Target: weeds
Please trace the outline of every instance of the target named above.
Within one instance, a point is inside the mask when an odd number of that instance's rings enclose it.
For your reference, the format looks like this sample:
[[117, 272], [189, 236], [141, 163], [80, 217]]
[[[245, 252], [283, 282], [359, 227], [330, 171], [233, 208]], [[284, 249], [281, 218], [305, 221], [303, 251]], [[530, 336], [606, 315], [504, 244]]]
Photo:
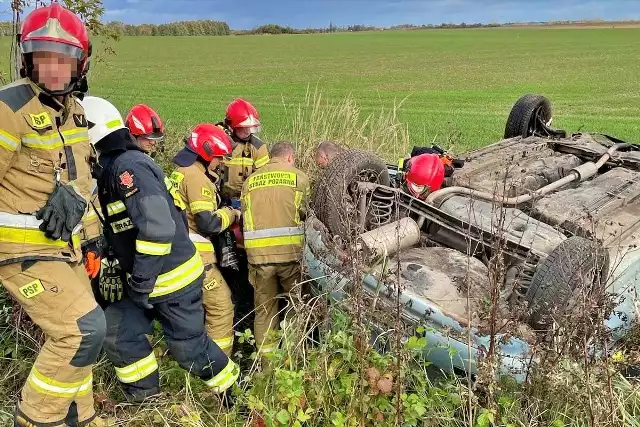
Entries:
[[[406, 318], [399, 259], [386, 259], [384, 265], [397, 268], [370, 268], [349, 239], [342, 243], [340, 254], [328, 243], [330, 254], [342, 261], [327, 290], [313, 282], [307, 283], [315, 289], [310, 298], [291, 298], [279, 333], [281, 348], [269, 354], [265, 364], [253, 354], [234, 354], [246, 368], [234, 390], [236, 406], [228, 411], [201, 381], [179, 368], [166, 349], [158, 328], [153, 341], [159, 362], [163, 394], [140, 405], [126, 404], [109, 362], [102, 356], [94, 371], [96, 404], [101, 413], [114, 417], [121, 426], [334, 426], [338, 427], [385, 426], [517, 427], [640, 426], [640, 385], [619, 375], [621, 363], [595, 359], [588, 354], [558, 352], [558, 340], [534, 342], [535, 360], [524, 385], [499, 375], [501, 335], [516, 335], [517, 318], [499, 308], [501, 295], [511, 267], [505, 256], [505, 238], [500, 231], [509, 224], [499, 203], [492, 211], [499, 216], [487, 260], [490, 267], [487, 282], [489, 293], [480, 314], [472, 313], [472, 289], [467, 288], [467, 310], [470, 320], [476, 314], [488, 324], [489, 343], [478, 363], [479, 376], [459, 375], [441, 371], [425, 359], [435, 350], [431, 347], [432, 325]], [[364, 148], [384, 155], [390, 162], [410, 151], [407, 130], [396, 118], [397, 107], [364, 117], [352, 98], [332, 103], [316, 90], [307, 92], [305, 104], [293, 107], [282, 106], [290, 124], [276, 138], [296, 141], [301, 167], [313, 171], [313, 150], [319, 140], [334, 140], [346, 146]], [[0, 294], [0, 368], [3, 374], [0, 389], [0, 425], [10, 425], [16, 398], [42, 341], [42, 335], [2, 290]], [[584, 351], [586, 337], [596, 342], [602, 338], [595, 326], [602, 323], [602, 317], [577, 316], [580, 325], [556, 338], [570, 339]], [[165, 150], [157, 159], [169, 171], [171, 157], [181, 146], [182, 130], [169, 134]], [[373, 293], [361, 284], [369, 274], [392, 284], [390, 293]], [[607, 306], [583, 297], [580, 313], [592, 312], [595, 305], [605, 311]], [[625, 354], [637, 355], [638, 333], [626, 343]], [[249, 330], [237, 333], [239, 341], [251, 344], [254, 340]], [[450, 339], [473, 343], [471, 333], [462, 336], [451, 331]], [[467, 245], [469, 256], [478, 249]], [[458, 355], [470, 362], [471, 355]], [[454, 132], [448, 140], [458, 139]]]

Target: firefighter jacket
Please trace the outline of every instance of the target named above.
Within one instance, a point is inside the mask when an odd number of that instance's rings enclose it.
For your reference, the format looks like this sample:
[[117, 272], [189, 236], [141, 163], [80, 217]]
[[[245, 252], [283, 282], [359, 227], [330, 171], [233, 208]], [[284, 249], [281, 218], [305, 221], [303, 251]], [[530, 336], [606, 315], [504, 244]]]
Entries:
[[214, 247], [210, 239], [228, 228], [234, 221], [234, 211], [227, 207], [218, 209], [220, 201], [216, 186], [208, 176], [205, 166], [197, 160], [190, 165], [184, 166], [177, 155], [174, 161], [179, 167], [171, 174], [170, 179], [185, 205], [188, 220], [189, 236], [202, 256], [206, 265], [216, 263]]
[[204, 270], [201, 258], [188, 236], [186, 216], [182, 210], [184, 206], [168, 179], [157, 164], [138, 147], [127, 129], [119, 129], [102, 139], [96, 146], [100, 152], [99, 162], [101, 167], [98, 178], [99, 198], [105, 220], [105, 236], [124, 272], [129, 275], [129, 287], [137, 292], [150, 293], [149, 298], [158, 302], [168, 300], [192, 289], [193, 285], [200, 286]]
[[226, 198], [239, 199], [243, 184], [248, 177], [251, 174], [268, 163], [269, 159], [268, 148], [266, 144], [253, 134], [247, 142], [237, 139], [230, 130], [225, 129], [233, 141], [233, 149], [231, 155], [231, 159], [225, 162], [223, 193]]
[[243, 217], [244, 245], [246, 250], [249, 263], [254, 265], [293, 262], [299, 260], [302, 250], [304, 231], [302, 222], [305, 215], [305, 204], [309, 194], [309, 183], [307, 175], [293, 166], [282, 162], [278, 159], [271, 159], [269, 163], [251, 176], [244, 182], [241, 201]]
[[28, 79], [22, 79], [0, 88], [0, 265], [27, 260], [57, 260], [77, 262], [81, 259], [79, 226], [75, 229], [70, 243], [49, 239], [38, 229], [41, 221], [36, 219], [35, 213], [45, 205], [55, 186], [56, 175], [59, 174], [61, 184], [71, 184], [81, 196], [88, 200], [92, 188], [91, 170], [89, 161], [92, 151], [89, 141], [87, 124], [82, 107], [75, 98], [68, 96], [64, 98], [64, 105], [48, 95]]
[[99, 241], [102, 236], [102, 224], [98, 215], [101, 209], [98, 198], [97, 184], [94, 179], [94, 187], [88, 205], [89, 205], [87, 211], [82, 219], [82, 229], [80, 232], [80, 236], [83, 248]]

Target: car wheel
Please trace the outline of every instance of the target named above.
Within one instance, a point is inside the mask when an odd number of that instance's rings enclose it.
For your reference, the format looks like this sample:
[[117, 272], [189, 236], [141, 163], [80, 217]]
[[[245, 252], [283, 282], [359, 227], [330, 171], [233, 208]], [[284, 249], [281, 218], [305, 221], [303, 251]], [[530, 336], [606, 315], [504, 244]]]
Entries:
[[608, 270], [609, 262], [608, 252], [595, 242], [581, 237], [573, 236], [562, 242], [544, 259], [537, 266], [530, 285], [525, 296], [531, 312], [529, 322], [534, 328], [546, 330], [555, 323], [561, 322], [562, 317], [571, 313], [576, 304], [575, 298], [581, 291], [590, 294], [597, 294], [596, 290], [601, 290], [604, 285], [604, 276]]
[[505, 139], [519, 136], [526, 137], [538, 134], [544, 134], [544, 126], [549, 126], [552, 118], [552, 111], [550, 101], [542, 95], [526, 94], [519, 99], [514, 105], [507, 120], [504, 137]]
[[376, 183], [387, 186], [390, 182], [386, 164], [381, 158], [374, 154], [363, 150], [352, 149], [344, 152], [337, 156], [329, 165], [316, 183], [313, 192], [313, 207], [317, 217], [322, 221], [332, 234], [347, 237], [355, 230], [358, 222], [357, 208], [358, 198], [357, 183], [362, 181]]

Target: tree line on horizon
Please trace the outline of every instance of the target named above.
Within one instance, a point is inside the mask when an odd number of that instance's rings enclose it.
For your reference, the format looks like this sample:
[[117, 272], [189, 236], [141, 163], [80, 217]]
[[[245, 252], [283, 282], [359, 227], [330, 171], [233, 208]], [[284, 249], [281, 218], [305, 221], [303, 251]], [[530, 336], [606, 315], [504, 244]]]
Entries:
[[[163, 24], [128, 24], [118, 21], [113, 21], [102, 25], [108, 33], [120, 36], [209, 36], [267, 34], [302, 34], [325, 33], [370, 31], [387, 29], [394, 30], [465, 28], [485, 28], [528, 24], [535, 25], [574, 24], [576, 21], [533, 22], [527, 23], [489, 23], [485, 24], [479, 23], [444, 23], [437, 25], [430, 24], [420, 25], [405, 24], [382, 28], [368, 25], [360, 25], [338, 26], [331, 24], [325, 28], [309, 28], [301, 29], [273, 24], [262, 25], [249, 30], [232, 30], [226, 22], [211, 20], [196, 20], [192, 21], [180, 21]], [[12, 36], [12, 22], [0, 22], [0, 36]], [[591, 21], [578, 21], [581, 23], [603, 23], [601, 19]]]

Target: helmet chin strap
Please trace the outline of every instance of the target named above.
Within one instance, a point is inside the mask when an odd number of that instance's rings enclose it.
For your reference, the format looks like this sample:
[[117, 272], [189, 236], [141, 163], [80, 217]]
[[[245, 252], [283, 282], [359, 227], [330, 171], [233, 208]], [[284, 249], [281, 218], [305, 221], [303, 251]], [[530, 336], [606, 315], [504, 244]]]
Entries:
[[47, 88], [43, 84], [36, 82], [36, 83], [44, 92], [53, 97], [64, 96], [68, 95], [75, 90], [76, 84], [78, 80], [76, 79], [72, 79], [72, 80], [67, 86], [65, 89], [54, 91]]
[[78, 85], [82, 78], [86, 78], [86, 73], [87, 69], [79, 72], [79, 77], [72, 77], [68, 85], [64, 89], [55, 91], [49, 89], [34, 78], [34, 68], [32, 54], [24, 54], [23, 67], [21, 70], [21, 76], [27, 77], [39, 87], [47, 94], [53, 97], [64, 96], [68, 95], [77, 89]]

